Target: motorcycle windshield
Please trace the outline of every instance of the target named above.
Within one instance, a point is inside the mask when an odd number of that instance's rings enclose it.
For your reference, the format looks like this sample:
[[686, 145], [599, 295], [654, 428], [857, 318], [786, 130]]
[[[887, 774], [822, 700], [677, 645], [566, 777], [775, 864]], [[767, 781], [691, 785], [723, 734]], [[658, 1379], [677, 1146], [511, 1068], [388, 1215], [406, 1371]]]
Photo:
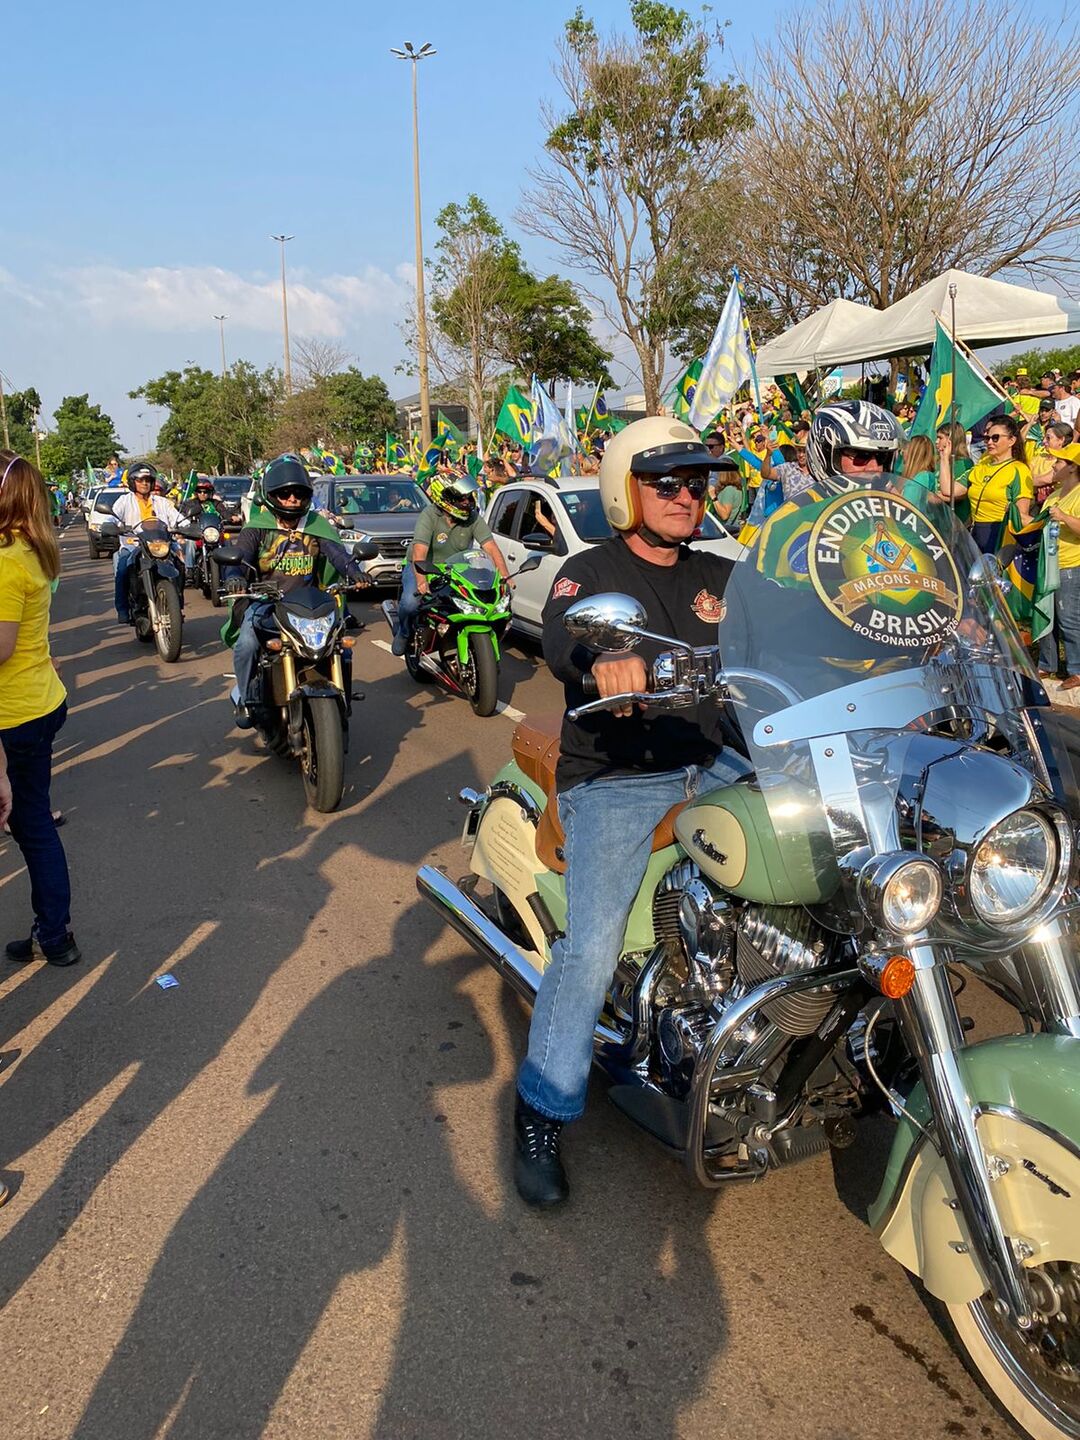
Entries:
[[461, 559], [455, 559], [451, 567], [455, 577], [462, 580], [475, 590], [490, 590], [495, 587], [497, 571], [493, 562], [483, 549], [473, 549], [462, 553]]
[[813, 488], [770, 515], [732, 571], [718, 641], [737, 719], [775, 837], [776, 852], [797, 894], [807, 889], [808, 870], [817, 872], [816, 892], [826, 894], [839, 882], [838, 859], [865, 846], [876, 854], [898, 848], [897, 797], [904, 775], [923, 766], [917, 737], [928, 734], [1006, 752], [1071, 807], [1078, 791], [1066, 728], [1048, 708], [1013, 617], [996, 559], [981, 555], [949, 505], [922, 493], [913, 500], [910, 482], [880, 474], [863, 483], [841, 476]]

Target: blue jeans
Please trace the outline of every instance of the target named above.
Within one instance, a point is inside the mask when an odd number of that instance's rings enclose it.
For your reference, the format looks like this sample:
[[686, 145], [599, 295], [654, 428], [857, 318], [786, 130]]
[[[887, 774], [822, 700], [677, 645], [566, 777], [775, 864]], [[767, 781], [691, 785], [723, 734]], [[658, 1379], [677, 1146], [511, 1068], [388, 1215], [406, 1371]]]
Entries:
[[1058, 673], [1059, 664], [1058, 641], [1059, 635], [1064, 644], [1067, 672], [1069, 676], [1080, 675], [1080, 567], [1067, 567], [1060, 570], [1060, 587], [1055, 597], [1055, 621], [1052, 631], [1044, 635], [1040, 642], [1038, 657], [1039, 668], [1054, 674]]
[[128, 571], [138, 555], [140, 548], [136, 545], [126, 545], [122, 543], [114, 556], [114, 603], [118, 618], [124, 622], [128, 617], [128, 597], [127, 593]]
[[186, 569], [191, 570], [195, 568], [197, 557], [197, 545], [196, 541], [190, 539], [186, 539], [182, 542], [184, 558], [184, 562]]
[[402, 586], [398, 604], [397, 634], [407, 640], [411, 638], [417, 616], [424, 598], [417, 589], [416, 573], [411, 563], [404, 566], [402, 572]]
[[528, 1052], [517, 1080], [518, 1093], [530, 1106], [550, 1118], [567, 1122], [583, 1114], [593, 1049], [593, 1032], [620, 955], [627, 919], [649, 863], [654, 828], [673, 805], [731, 783], [750, 768], [742, 756], [728, 751], [707, 768], [693, 766], [671, 772], [603, 777], [578, 785], [558, 795], [559, 815], [565, 834], [567, 921], [565, 937], [554, 945], [550, 964], [544, 972], [530, 1026]]
[[66, 721], [67, 705], [63, 704], [46, 716], [0, 731], [12, 792], [12, 808], [9, 821], [10, 831], [23, 856], [29, 874], [35, 935], [42, 947], [64, 943], [70, 927], [70, 883], [65, 854], [52, 816], [50, 794], [52, 746], [54, 738]]
[[254, 602], [249, 604], [244, 615], [233, 647], [234, 671], [242, 703], [248, 706], [258, 705], [262, 699], [254, 683], [255, 671], [260, 648], [261, 636], [276, 633], [278, 628], [273, 618], [273, 602]]

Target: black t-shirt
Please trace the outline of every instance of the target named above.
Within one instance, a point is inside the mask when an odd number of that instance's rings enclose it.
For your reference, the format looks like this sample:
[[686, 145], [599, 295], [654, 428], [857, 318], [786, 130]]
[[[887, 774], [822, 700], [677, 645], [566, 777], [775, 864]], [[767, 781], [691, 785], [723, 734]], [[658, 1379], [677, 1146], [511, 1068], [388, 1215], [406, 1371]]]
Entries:
[[[564, 682], [567, 709], [586, 702], [580, 678], [591, 669], [597, 653], [567, 633], [561, 617], [573, 602], [598, 593], [620, 592], [640, 601], [648, 614], [648, 629], [697, 647], [717, 644], [717, 626], [723, 612], [723, 594], [733, 563], [725, 558], [681, 546], [675, 566], [657, 565], [637, 557], [622, 538], [617, 535], [570, 558], [561, 569], [544, 609], [543, 652], [551, 671]], [[725, 721], [723, 707], [714, 700], [694, 708], [674, 711], [648, 707], [624, 718], [599, 710], [572, 722], [564, 717], [556, 787], [560, 792], [601, 774], [664, 772], [693, 764], [710, 764], [724, 747]], [[641, 641], [634, 650], [648, 665], [665, 647], [653, 641]]]

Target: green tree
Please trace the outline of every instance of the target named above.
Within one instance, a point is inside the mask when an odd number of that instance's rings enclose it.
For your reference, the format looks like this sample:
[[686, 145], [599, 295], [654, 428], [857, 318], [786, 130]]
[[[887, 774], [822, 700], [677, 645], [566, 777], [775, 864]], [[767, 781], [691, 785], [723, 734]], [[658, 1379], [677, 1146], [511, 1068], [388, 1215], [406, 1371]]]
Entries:
[[[58, 445], [50, 448], [50, 453], [60, 457], [60, 447], [66, 452], [66, 463], [52, 473], [65, 474], [85, 466], [88, 460], [92, 466], [103, 466], [111, 454], [119, 452], [120, 446], [112, 419], [98, 405], [89, 403], [88, 394], [64, 397], [54, 414], [56, 424], [55, 439]], [[45, 441], [41, 463], [45, 463]]]
[[1060, 370], [1066, 375], [1080, 368], [1080, 344], [1068, 347], [1043, 350], [1033, 349], [1011, 355], [1008, 359], [993, 366], [993, 373], [999, 378], [1008, 375], [1015, 376], [1018, 369], [1026, 368], [1029, 380], [1034, 386], [1043, 374], [1054, 369]]
[[336, 442], [348, 446], [364, 443], [374, 446], [383, 441], [388, 430], [394, 430], [396, 425], [396, 409], [384, 381], [377, 375], [363, 375], [356, 367], [350, 366], [345, 370], [331, 375], [324, 382], [330, 410], [330, 432]]
[[589, 327], [589, 313], [572, 283], [554, 274], [540, 279], [525, 268], [515, 253], [508, 289], [508, 299], [500, 318], [499, 357], [522, 377], [534, 373], [547, 382], [562, 378], [581, 383], [599, 383], [603, 389], [615, 385], [607, 367], [612, 355], [597, 342]]
[[41, 398], [36, 389], [30, 387], [21, 391], [16, 391], [5, 395], [5, 407], [11, 448], [17, 453], [33, 461], [35, 453], [34, 431], [41, 408]]
[[237, 361], [223, 377], [196, 366], [167, 372], [129, 393], [170, 411], [158, 434], [157, 450], [169, 452], [182, 468], [246, 472], [267, 453], [280, 406], [282, 389], [280, 372], [272, 367], [259, 371], [247, 361]]
[[546, 107], [542, 113], [549, 128], [545, 161], [517, 217], [525, 229], [557, 245], [570, 263], [601, 282], [588, 292], [614, 330], [626, 336], [637, 353], [648, 413], [658, 412], [668, 343], [699, 293], [704, 248], [713, 241], [712, 232], [699, 225], [702, 192], [711, 184], [738, 184], [728, 156], [732, 137], [752, 124], [745, 87], [714, 78], [712, 68], [721, 33], [678, 9], [654, 0], [631, 0], [632, 35], [602, 39], [580, 9], [567, 24], [555, 72], [567, 104], [560, 115]]

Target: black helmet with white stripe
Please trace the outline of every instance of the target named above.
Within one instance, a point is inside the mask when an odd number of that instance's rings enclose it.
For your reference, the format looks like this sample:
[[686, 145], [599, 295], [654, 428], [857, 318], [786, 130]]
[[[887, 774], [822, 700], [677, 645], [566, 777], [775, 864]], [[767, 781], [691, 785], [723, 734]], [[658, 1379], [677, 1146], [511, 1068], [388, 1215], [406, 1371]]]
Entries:
[[896, 470], [904, 441], [903, 431], [891, 413], [881, 407], [866, 401], [856, 400], [826, 405], [816, 412], [811, 423], [807, 444], [807, 461], [809, 470], [816, 480], [825, 481], [841, 471], [840, 452], [846, 450], [879, 456], [884, 472]]

